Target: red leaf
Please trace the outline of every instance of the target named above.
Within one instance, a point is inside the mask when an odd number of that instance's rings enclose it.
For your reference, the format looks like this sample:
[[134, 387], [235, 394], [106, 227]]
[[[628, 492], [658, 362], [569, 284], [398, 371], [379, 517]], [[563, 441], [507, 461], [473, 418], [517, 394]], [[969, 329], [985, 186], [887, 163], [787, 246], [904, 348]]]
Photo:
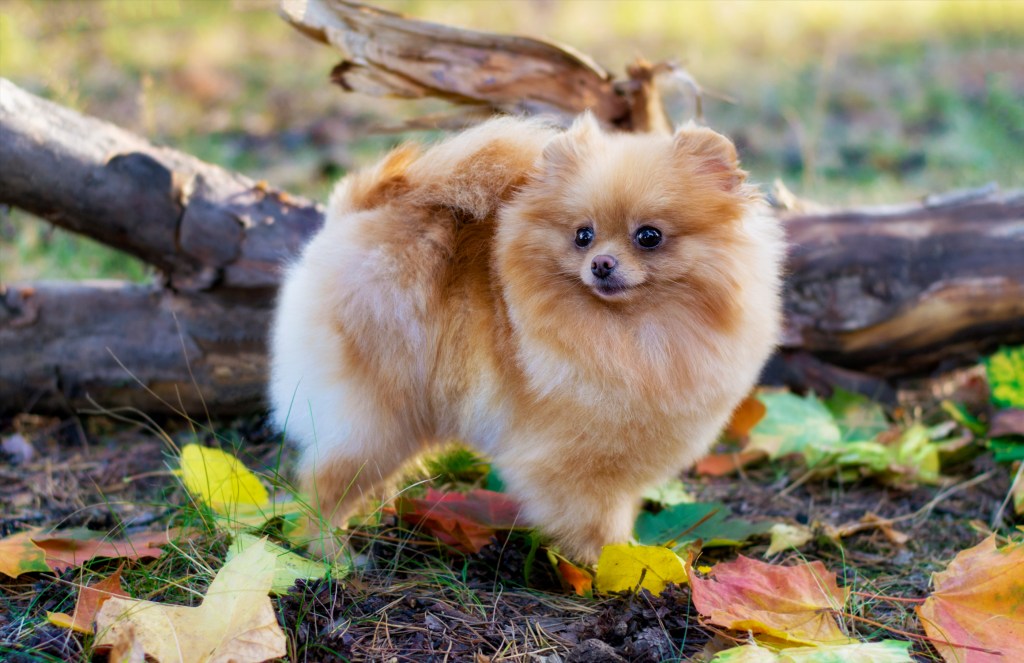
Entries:
[[31, 541], [44, 551], [47, 563], [52, 570], [59, 573], [69, 568], [79, 566], [96, 557], [136, 559], [147, 557], [159, 557], [162, 553], [160, 546], [167, 545], [169, 538], [176, 532], [168, 530], [135, 534], [126, 539], [114, 539], [107, 533], [80, 528], [75, 528], [31, 535]]
[[733, 413], [726, 430], [732, 437], [741, 438], [745, 437], [756, 424], [763, 418], [766, 413], [766, 407], [760, 400], [753, 396], [747, 396], [737, 407]]
[[89, 634], [93, 633], [93, 623], [96, 614], [104, 602], [113, 596], [130, 597], [124, 591], [121, 584], [121, 568], [118, 568], [112, 575], [88, 586], [82, 587], [78, 596], [73, 614], [70, 616], [63, 613], [48, 613], [48, 618], [51, 623], [83, 633]]
[[464, 552], [477, 552], [489, 543], [496, 531], [526, 526], [519, 518], [520, 505], [505, 494], [481, 489], [471, 491], [467, 494], [440, 492], [430, 488], [423, 499], [402, 497], [395, 501], [395, 510], [405, 521], [426, 529], [442, 542]]
[[852, 642], [841, 630], [833, 612], [843, 608], [849, 592], [838, 587], [835, 575], [827, 570], [821, 562], [786, 567], [768, 564], [741, 556], [736, 561], [718, 564], [712, 568], [706, 580], [691, 571], [690, 580], [694, 607], [713, 624], [736, 630], [763, 633], [789, 641], [814, 645]]
[[748, 465], [767, 457], [766, 452], [759, 450], [719, 454], [710, 454], [699, 460], [694, 467], [697, 474], [707, 476], [723, 476], [731, 474]]
[[559, 559], [557, 566], [560, 575], [565, 584], [573, 590], [576, 595], [581, 596], [591, 596], [593, 592], [593, 576], [585, 570], [578, 567], [563, 559]]
[[1024, 611], [1021, 606], [1024, 595], [1024, 543], [1010, 544], [1000, 549], [996, 547], [994, 534], [974, 547], [959, 553], [944, 571], [933, 574], [934, 591], [916, 611], [933, 644], [946, 661], [1003, 662], [1024, 660]]

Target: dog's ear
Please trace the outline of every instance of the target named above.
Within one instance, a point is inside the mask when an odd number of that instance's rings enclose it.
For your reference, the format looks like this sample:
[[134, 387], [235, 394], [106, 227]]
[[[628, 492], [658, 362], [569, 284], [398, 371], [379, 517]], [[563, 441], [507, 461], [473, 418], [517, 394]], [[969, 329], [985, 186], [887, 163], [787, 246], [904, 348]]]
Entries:
[[734, 145], [729, 139], [706, 127], [699, 127], [691, 123], [680, 128], [676, 133], [674, 139], [674, 151], [679, 158], [685, 159], [688, 166], [694, 170], [696, 174], [710, 179], [716, 183], [721, 190], [730, 192], [737, 191], [746, 179], [746, 172], [740, 169], [738, 155]]
[[541, 160], [544, 170], [549, 173], [568, 169], [578, 162], [585, 147], [595, 139], [602, 131], [598, 122], [589, 110], [578, 116], [569, 129], [549, 141], [543, 150]]

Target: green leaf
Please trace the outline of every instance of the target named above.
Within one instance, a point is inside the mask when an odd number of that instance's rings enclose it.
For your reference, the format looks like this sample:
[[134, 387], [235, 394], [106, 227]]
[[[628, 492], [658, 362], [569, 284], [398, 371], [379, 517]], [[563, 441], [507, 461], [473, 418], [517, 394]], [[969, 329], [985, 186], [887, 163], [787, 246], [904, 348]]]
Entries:
[[263, 538], [242, 532], [233, 541], [228, 551], [226, 563], [252, 546], [261, 544], [275, 557], [275, 562], [271, 593], [277, 595], [287, 594], [298, 579], [308, 580], [324, 578], [331, 571], [336, 579], [347, 575], [351, 570], [351, 564], [343, 564], [332, 566], [303, 557]]
[[831, 449], [840, 444], [842, 437], [841, 432], [832, 414], [818, 398], [811, 394], [803, 398], [787, 392], [762, 393], [758, 397], [766, 407], [767, 413], [750, 432], [750, 439], [747, 450], [763, 450], [773, 458], [790, 454], [803, 453], [807, 448]]
[[643, 497], [645, 500], [662, 506], [672, 506], [677, 504], [694, 502], [693, 496], [688, 492], [684, 483], [678, 479], [672, 479], [662, 485], [649, 488], [644, 492]]
[[991, 402], [999, 408], [1024, 408], [1024, 345], [1015, 347], [1003, 347], [985, 360], [986, 371], [991, 392]]
[[505, 492], [506, 488], [504, 481], [500, 474], [498, 469], [492, 465], [485, 479], [484, 488], [494, 492]]
[[988, 447], [994, 451], [994, 460], [1003, 463], [1024, 460], [1024, 442], [1010, 438], [995, 438], [988, 441]]
[[945, 412], [950, 415], [952, 419], [969, 430], [976, 435], [983, 435], [987, 432], [987, 427], [975, 417], [961, 404], [948, 400], [943, 400], [940, 405]]
[[880, 433], [889, 428], [889, 423], [882, 407], [861, 394], [848, 391], [835, 386], [832, 396], [826, 401], [825, 405], [838, 424], [844, 442], [871, 441]]
[[700, 503], [682, 503], [671, 506], [656, 514], [642, 511], [635, 523], [635, 534], [639, 542], [646, 545], [661, 545], [672, 544], [674, 549], [680, 550], [693, 541], [700, 539], [705, 547], [741, 545], [749, 536], [769, 532], [772, 522], [753, 522], [733, 517], [729, 508], [721, 502]]

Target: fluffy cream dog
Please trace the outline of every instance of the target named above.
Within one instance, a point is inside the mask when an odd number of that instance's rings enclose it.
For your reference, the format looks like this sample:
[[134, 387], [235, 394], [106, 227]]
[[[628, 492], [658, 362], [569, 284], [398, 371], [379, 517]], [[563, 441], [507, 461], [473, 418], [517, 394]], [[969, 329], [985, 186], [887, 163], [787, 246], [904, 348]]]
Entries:
[[522, 503], [524, 520], [539, 527], [569, 555], [592, 563], [605, 543], [628, 541], [643, 489], [673, 476], [705, 453], [742, 397], [751, 389], [780, 332], [780, 264], [785, 248], [778, 222], [764, 211], [757, 191], [745, 184], [732, 143], [707, 128], [687, 127], [672, 136], [605, 133], [588, 114], [564, 133], [533, 120], [498, 118], [429, 148], [400, 146], [373, 169], [344, 178], [332, 196], [324, 226], [285, 277], [273, 330], [271, 396], [275, 421], [302, 449], [300, 476], [327, 520], [339, 526], [364, 497], [379, 489], [411, 458], [436, 443], [457, 437], [493, 457], [512, 495]]

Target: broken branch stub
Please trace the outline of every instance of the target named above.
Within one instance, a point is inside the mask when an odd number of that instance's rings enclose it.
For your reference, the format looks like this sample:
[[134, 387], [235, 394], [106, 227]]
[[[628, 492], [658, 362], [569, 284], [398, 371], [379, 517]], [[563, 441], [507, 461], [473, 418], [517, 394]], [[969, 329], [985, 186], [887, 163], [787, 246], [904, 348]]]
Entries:
[[590, 59], [567, 46], [534, 38], [462, 29], [419, 20], [346, 0], [282, 0], [281, 11], [284, 18], [306, 36], [339, 49], [345, 58], [332, 71], [332, 80], [347, 90], [371, 95], [410, 98], [434, 97], [465, 105], [485, 105], [503, 113], [555, 115], [567, 120], [589, 108], [606, 125], [637, 131], [663, 131], [668, 123], [655, 86], [656, 75], [671, 68], [668, 64], [653, 65], [640, 61], [631, 66], [628, 80], [615, 82], [610, 74]]

